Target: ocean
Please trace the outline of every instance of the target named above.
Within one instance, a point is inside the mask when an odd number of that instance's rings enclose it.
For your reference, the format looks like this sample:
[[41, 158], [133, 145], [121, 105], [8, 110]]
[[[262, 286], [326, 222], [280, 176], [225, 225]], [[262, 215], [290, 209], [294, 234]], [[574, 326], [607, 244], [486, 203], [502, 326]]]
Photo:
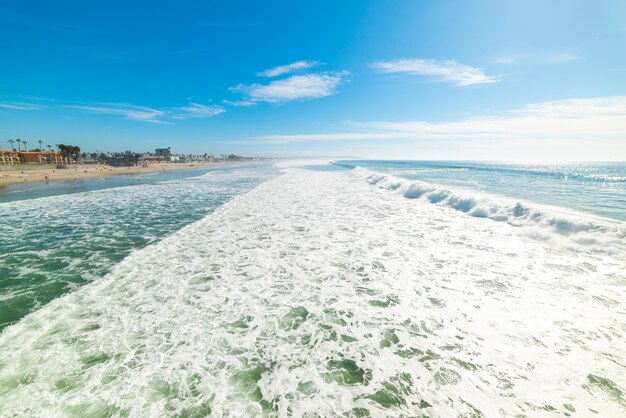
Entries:
[[626, 169], [625, 163], [537, 164], [331, 160], [320, 162], [264, 164], [31, 186], [19, 185], [0, 194], [0, 416], [125, 416], [339, 416], [362, 417], [622, 416], [626, 415]]
[[0, 318], [0, 330], [59, 296], [101, 277], [133, 251], [151, 244], [189, 224], [202, 218], [235, 196], [244, 193], [278, 172], [270, 167], [259, 168], [255, 167], [237, 168], [228, 167], [208, 170], [187, 170], [144, 175], [128, 175], [71, 182], [34, 183], [9, 186], [0, 197]]

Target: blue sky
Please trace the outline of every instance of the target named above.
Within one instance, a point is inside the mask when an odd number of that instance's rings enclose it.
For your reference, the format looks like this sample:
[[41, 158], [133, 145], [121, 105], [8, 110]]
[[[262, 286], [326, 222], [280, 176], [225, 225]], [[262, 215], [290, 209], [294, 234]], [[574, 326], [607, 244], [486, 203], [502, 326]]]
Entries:
[[0, 147], [7, 148], [9, 139], [27, 139], [31, 148], [40, 138], [45, 144], [72, 143], [91, 151], [129, 149], [142, 152], [166, 145], [182, 153], [231, 153], [276, 156], [319, 155], [345, 155], [378, 158], [445, 159], [516, 159], [533, 160], [626, 159], [626, 1], [317, 1], [313, 2], [203, 1], [10, 1], [0, 0]]

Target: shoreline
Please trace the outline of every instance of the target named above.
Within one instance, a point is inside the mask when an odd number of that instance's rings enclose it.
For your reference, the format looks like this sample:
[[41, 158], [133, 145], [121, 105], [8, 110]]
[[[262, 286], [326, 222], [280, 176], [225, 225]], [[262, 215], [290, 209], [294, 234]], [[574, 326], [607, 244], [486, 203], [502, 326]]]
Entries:
[[238, 161], [236, 162], [189, 163], [182, 163], [142, 166], [118, 167], [112, 167], [104, 165], [89, 166], [83, 165], [73, 166], [63, 169], [57, 169], [53, 167], [37, 169], [29, 168], [3, 171], [0, 171], [0, 188], [6, 186], [17, 184], [40, 182], [81, 180], [86, 179], [109, 177], [120, 175], [143, 174], [179, 170], [198, 169], [229, 165], [242, 164], [246, 161]]

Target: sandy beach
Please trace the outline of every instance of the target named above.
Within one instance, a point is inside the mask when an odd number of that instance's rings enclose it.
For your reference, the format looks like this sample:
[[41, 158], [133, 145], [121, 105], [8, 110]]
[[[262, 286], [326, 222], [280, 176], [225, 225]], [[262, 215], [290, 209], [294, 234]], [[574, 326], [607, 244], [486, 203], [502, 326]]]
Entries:
[[14, 170], [0, 170], [0, 187], [18, 183], [33, 182], [58, 181], [67, 181], [83, 179], [106, 177], [120, 175], [150, 173], [166, 171], [201, 168], [224, 165], [237, 164], [241, 162], [212, 162], [210, 163], [192, 163], [170, 164], [124, 167], [112, 167], [105, 165], [83, 165], [73, 166], [63, 169], [56, 169], [51, 166], [47, 168], [35, 168], [30, 166], [24, 167], [20, 167]]

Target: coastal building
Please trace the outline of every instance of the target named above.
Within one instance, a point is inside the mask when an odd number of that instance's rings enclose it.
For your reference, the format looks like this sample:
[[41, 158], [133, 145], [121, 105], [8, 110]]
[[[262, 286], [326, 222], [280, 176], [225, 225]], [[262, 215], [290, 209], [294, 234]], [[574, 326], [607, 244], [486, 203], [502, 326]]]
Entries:
[[145, 165], [162, 164], [166, 162], [166, 157], [162, 155], [146, 155], [141, 158], [139, 162], [141, 165]]
[[0, 165], [19, 165], [20, 161], [18, 153], [14, 151], [0, 150]]
[[140, 163], [140, 158], [138, 154], [130, 153], [125, 153], [123, 154], [119, 153], [115, 153], [112, 157], [108, 159], [107, 164], [111, 166], [118, 167], [122, 167], [135, 166]]
[[100, 164], [100, 160], [101, 159], [90, 156], [86, 156], [88, 157], [82, 158], [79, 160], [80, 164], [87, 165], [96, 165]]
[[168, 148], [156, 148], [155, 151], [155, 156], [164, 157], [165, 162], [179, 162], [180, 158], [172, 153], [172, 151], [171, 147], [166, 147]]
[[24, 151], [17, 153], [22, 164], [36, 164], [45, 165], [49, 164], [62, 165], [66, 164], [67, 160], [62, 154], [58, 152], [44, 151]]
[[166, 147], [168, 148], [156, 148], [155, 151], [155, 155], [158, 156], [168, 157], [172, 155], [172, 152], [171, 147]]
[[61, 153], [54, 152], [22, 151], [12, 151], [0, 150], [0, 165], [9, 165], [34, 164], [45, 165], [50, 164], [61, 165], [66, 164], [66, 160]]

